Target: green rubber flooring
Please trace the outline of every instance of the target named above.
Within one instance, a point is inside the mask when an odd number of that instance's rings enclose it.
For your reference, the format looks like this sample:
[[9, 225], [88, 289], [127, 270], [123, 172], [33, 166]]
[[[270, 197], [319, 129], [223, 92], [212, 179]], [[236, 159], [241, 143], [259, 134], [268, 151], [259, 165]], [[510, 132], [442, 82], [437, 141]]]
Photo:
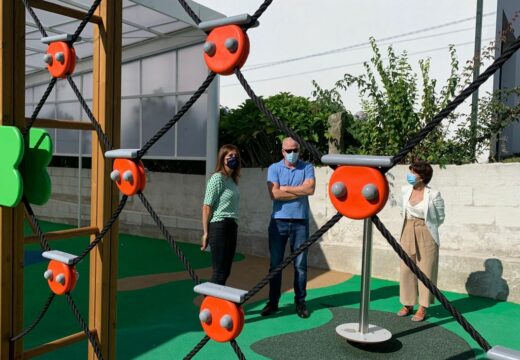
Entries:
[[329, 309], [332, 314], [332, 320], [317, 328], [270, 337], [253, 344], [252, 349], [258, 353], [270, 359], [322, 359], [325, 353], [328, 359], [419, 359], [426, 360], [449, 359], [475, 359], [474, 353], [466, 341], [457, 335], [437, 325], [426, 323], [412, 323], [409, 318], [399, 318], [390, 312], [370, 311], [370, 322], [387, 330], [391, 331], [393, 338], [386, 342], [375, 344], [362, 344], [350, 342], [336, 334], [335, 327], [347, 323], [359, 323], [359, 310], [342, 307], [333, 307]]
[[[237, 341], [247, 359], [428, 359], [485, 359], [484, 353], [477, 344], [439, 304], [431, 306], [429, 320], [419, 324], [413, 323], [407, 318], [398, 318], [393, 314], [399, 307], [397, 282], [372, 279], [370, 323], [385, 327], [393, 333], [394, 339], [385, 345], [374, 347], [356, 346], [337, 336], [334, 329], [339, 324], [358, 321], [360, 277], [356, 277], [336, 285], [308, 291], [308, 306], [312, 316], [308, 319], [300, 319], [294, 314], [293, 295], [289, 293], [282, 296], [280, 312], [268, 318], [262, 318], [259, 314], [264, 302], [245, 305], [246, 323]], [[198, 308], [193, 305], [195, 295], [191, 279], [162, 284], [144, 289], [118, 292], [117, 335], [117, 359], [182, 359], [204, 336], [198, 320]], [[520, 350], [520, 305], [448, 292], [443, 292], [453, 304], [492, 346], [499, 345]], [[131, 276], [185, 271], [166, 241], [122, 234], [119, 249], [119, 279]], [[39, 245], [27, 245], [25, 260], [24, 299], [25, 325], [29, 325], [39, 313], [50, 292], [43, 275], [47, 264], [38, 256]], [[64, 298], [57, 297], [40, 324], [24, 338], [24, 348], [28, 349], [81, 330]], [[78, 265], [80, 280], [72, 295], [83, 317], [87, 320], [88, 306], [88, 258]], [[236, 355], [230, 345], [210, 341], [193, 359], [235, 359]], [[86, 359], [86, 340], [42, 356], [36, 359]], [[180, 247], [195, 269], [211, 266], [210, 254], [199, 250], [198, 246], [180, 243]], [[88, 245], [86, 237], [52, 242], [51, 248], [78, 254]], [[42, 222], [45, 231], [67, 228], [62, 225]], [[244, 257], [238, 254], [234, 261], [244, 261]], [[266, 274], [258, 274], [259, 281]]]

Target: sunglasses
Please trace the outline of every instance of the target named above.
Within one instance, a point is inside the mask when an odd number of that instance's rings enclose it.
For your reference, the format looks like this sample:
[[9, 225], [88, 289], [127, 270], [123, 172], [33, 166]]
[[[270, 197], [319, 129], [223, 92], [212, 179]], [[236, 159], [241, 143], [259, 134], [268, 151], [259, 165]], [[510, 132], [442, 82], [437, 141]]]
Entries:
[[299, 149], [283, 149], [286, 153], [290, 154], [291, 153], [298, 153], [299, 151]]

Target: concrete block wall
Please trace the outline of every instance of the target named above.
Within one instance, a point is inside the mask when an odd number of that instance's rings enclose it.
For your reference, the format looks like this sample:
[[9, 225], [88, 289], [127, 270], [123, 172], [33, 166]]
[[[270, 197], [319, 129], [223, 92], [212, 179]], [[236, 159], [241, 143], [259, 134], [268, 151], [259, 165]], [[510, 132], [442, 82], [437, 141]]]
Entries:
[[[503, 297], [504, 285], [500, 288], [494, 285], [507, 283], [509, 301], [520, 302], [520, 164], [475, 164], [460, 166], [435, 167], [431, 186], [441, 192], [446, 204], [446, 222], [440, 229], [441, 244], [439, 278], [439, 288], [464, 293], [467, 286], [473, 294], [497, 298]], [[159, 173], [150, 173], [145, 194], [174, 236], [181, 241], [197, 243], [201, 235], [200, 212], [205, 183], [205, 176]], [[267, 229], [271, 207], [265, 184], [266, 169], [243, 169], [240, 184], [241, 200], [238, 250], [247, 254], [268, 256]], [[359, 274], [361, 267], [362, 230], [364, 222], [343, 218], [310, 249], [308, 262], [314, 266]], [[52, 168], [53, 194], [51, 201], [43, 207], [36, 207], [36, 212], [41, 218], [77, 224], [77, 169]], [[402, 222], [398, 206], [401, 188], [406, 182], [407, 166], [396, 166], [387, 175], [391, 190], [389, 201], [379, 216], [394, 237], [399, 240]], [[315, 231], [336, 213], [328, 198], [327, 187], [332, 170], [326, 167], [316, 168], [317, 185], [315, 195], [311, 197], [311, 232]], [[157, 227], [140, 202], [138, 198], [131, 198], [120, 218], [122, 231], [134, 234], [161, 237]], [[397, 281], [399, 264], [398, 256], [374, 227], [373, 276]], [[90, 172], [83, 169], [82, 190], [82, 209], [84, 225], [88, 224], [90, 185]], [[474, 278], [479, 278], [480, 284], [474, 284]]]

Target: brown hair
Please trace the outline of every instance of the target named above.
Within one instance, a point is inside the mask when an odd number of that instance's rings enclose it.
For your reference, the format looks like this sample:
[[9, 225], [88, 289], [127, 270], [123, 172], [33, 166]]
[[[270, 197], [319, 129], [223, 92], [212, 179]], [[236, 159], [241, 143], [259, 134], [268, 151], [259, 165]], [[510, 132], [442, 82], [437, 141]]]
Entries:
[[424, 184], [427, 185], [430, 181], [432, 177], [433, 174], [433, 170], [431, 166], [428, 162], [424, 161], [414, 161], [408, 168], [418, 174], [421, 178]]
[[[229, 144], [221, 146], [218, 154], [216, 167], [214, 172], [219, 172], [223, 174], [228, 175], [232, 178], [235, 183], [238, 184], [238, 179], [240, 176], [240, 154], [238, 149], [235, 145]], [[238, 168], [233, 170], [231, 174], [227, 174], [225, 167], [225, 158], [230, 151], [235, 151], [237, 154], [237, 159], [239, 162]]]

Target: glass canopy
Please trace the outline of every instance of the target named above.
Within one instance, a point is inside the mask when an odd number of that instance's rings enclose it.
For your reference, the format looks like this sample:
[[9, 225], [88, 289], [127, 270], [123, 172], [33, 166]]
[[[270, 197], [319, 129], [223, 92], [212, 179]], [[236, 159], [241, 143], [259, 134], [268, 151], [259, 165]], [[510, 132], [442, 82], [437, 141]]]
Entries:
[[[123, 14], [122, 41], [123, 47], [154, 38], [167, 37], [176, 31], [192, 26], [191, 20], [184, 12], [176, 0], [165, 0], [161, 1], [147, 0], [123, 0]], [[41, 35], [31, 16], [26, 11], [26, 75], [45, 69], [45, 64], [42, 59], [48, 45], [41, 43]], [[66, 33], [73, 33], [81, 21], [75, 19], [34, 8], [34, 10], [48, 34], [50, 36]], [[75, 44], [75, 49], [79, 60], [92, 56], [92, 26], [86, 26], [81, 36], [82, 40]], [[93, 0], [46, 0], [49, 2], [86, 12], [92, 4]], [[190, 5], [201, 14], [201, 18], [207, 20], [222, 17], [222, 15], [191, 0]]]

